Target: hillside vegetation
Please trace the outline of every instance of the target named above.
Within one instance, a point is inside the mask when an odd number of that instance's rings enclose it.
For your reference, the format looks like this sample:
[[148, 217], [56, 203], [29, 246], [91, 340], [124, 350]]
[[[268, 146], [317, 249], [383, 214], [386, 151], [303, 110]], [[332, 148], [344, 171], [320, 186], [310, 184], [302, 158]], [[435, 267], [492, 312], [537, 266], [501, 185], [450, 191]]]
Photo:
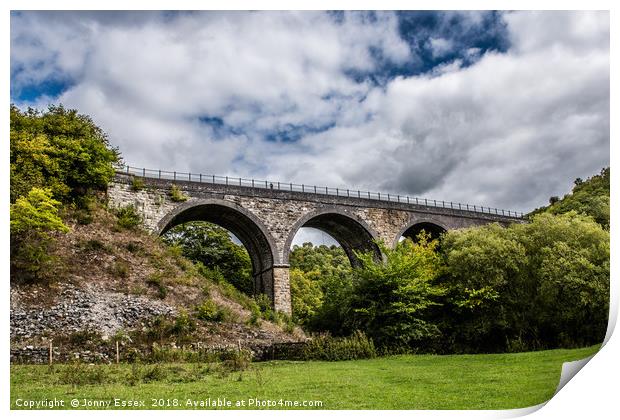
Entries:
[[571, 211], [592, 217], [595, 221], [608, 230], [610, 225], [610, 167], [602, 169], [600, 173], [592, 176], [584, 181], [580, 178], [576, 179], [571, 193], [566, 194], [562, 199], [555, 196], [550, 198], [550, 205], [536, 209], [531, 214], [539, 214], [544, 212], [552, 214], [563, 214]]

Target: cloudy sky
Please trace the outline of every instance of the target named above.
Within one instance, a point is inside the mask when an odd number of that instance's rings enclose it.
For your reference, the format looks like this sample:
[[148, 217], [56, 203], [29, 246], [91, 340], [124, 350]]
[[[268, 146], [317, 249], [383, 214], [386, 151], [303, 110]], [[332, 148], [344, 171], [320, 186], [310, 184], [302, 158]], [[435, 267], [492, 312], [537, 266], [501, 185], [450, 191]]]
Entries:
[[382, 13], [254, 12], [11, 12], [11, 101], [21, 107], [42, 107], [58, 102], [92, 116], [120, 149], [127, 164], [134, 166], [248, 177], [378, 191], [524, 211], [546, 204], [550, 196], [566, 194], [576, 177], [586, 178], [609, 164], [609, 16], [608, 12], [388, 12]]

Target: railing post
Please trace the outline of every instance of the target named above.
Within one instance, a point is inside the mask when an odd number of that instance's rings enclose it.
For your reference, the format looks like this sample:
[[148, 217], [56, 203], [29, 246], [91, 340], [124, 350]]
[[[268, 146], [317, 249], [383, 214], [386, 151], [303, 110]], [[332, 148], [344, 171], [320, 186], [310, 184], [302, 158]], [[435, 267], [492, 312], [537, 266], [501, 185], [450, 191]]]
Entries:
[[265, 188], [268, 188], [268, 182], [266, 179], [265, 184]]
[[192, 172], [188, 173], [188, 179], [191, 183], [191, 173]]
[[425, 197], [424, 202], [425, 200], [425, 206], [429, 205], [428, 204], [428, 201]]
[[382, 194], [378, 193], [378, 199], [381, 200], [381, 195]]
[[302, 186], [302, 192], [305, 192], [305, 187], [303, 183]]
[[368, 199], [370, 199], [371, 198], [370, 193], [368, 190], [367, 194], [368, 192]]
[[410, 202], [410, 199], [408, 195], [407, 197], [407, 204], [411, 203]]
[[212, 175], [212, 183], [215, 184], [215, 175]]
[[277, 183], [278, 187], [278, 190], [280, 190], [280, 182]]
[[350, 196], [349, 191], [349, 189], [347, 189], [347, 197], [349, 197]]
[[253, 178], [252, 180], [252, 187], [254, 188], [255, 185], [254, 180]]
[[158, 170], [158, 179], [161, 179], [161, 170]]
[[316, 194], [317, 193], [317, 189], [315, 184], [314, 189], [314, 193]]
[[417, 197], [415, 198], [416, 204], [417, 206], [418, 204], [418, 198]]
[[200, 172], [199, 177], [199, 182], [202, 183], [202, 175]]
[[340, 189], [336, 188], [336, 196], [339, 196], [339, 190]]
[[226, 181], [226, 185], [228, 185], [228, 177], [227, 175], [225, 179]]
[[129, 174], [130, 172], [130, 168], [128, 164], [126, 167], [126, 173]]
[[328, 195], [328, 187], [325, 187], [325, 194]]
[[174, 171], [173, 174], [173, 178], [176, 182], [176, 171]]
[[239, 177], [239, 186], [242, 186], [242, 179], [243, 178]]
[[361, 192], [362, 191], [358, 190], [358, 198], [361, 198]]
[[290, 183], [290, 191], [292, 191], [293, 190], [292, 183]]

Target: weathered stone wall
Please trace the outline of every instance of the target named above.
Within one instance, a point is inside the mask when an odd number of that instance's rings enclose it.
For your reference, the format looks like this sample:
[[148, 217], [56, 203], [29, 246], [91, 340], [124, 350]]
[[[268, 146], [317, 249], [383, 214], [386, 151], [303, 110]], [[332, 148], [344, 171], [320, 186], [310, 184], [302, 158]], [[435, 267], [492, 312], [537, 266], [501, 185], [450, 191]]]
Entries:
[[[178, 215], [195, 205], [214, 203], [231, 207], [231, 211], [243, 211], [260, 229], [266, 240], [261, 242], [274, 249], [266, 250], [249, 250], [254, 259], [266, 254], [271, 255], [268, 268], [261, 264], [261, 272], [254, 275], [262, 282], [261, 290], [271, 296], [275, 309], [290, 313], [290, 289], [288, 273], [288, 255], [292, 240], [298, 229], [310, 221], [323, 214], [334, 214], [354, 221], [347, 230], [339, 231], [333, 224], [317, 225], [336, 237], [338, 233], [343, 246], [351, 248], [360, 235], [366, 235], [371, 239], [381, 240], [389, 246], [394, 246], [402, 234], [412, 225], [423, 222], [433, 223], [447, 230], [494, 222], [509, 223], [516, 219], [490, 214], [484, 214], [450, 208], [442, 208], [412, 204], [380, 201], [354, 197], [344, 197], [249, 187], [144, 178], [145, 188], [135, 192], [131, 185], [131, 176], [119, 174], [108, 189], [109, 204], [114, 207], [133, 205], [143, 217], [145, 227], [158, 234]], [[173, 184], [178, 186], [189, 199], [185, 202], [174, 202], [169, 194]]]

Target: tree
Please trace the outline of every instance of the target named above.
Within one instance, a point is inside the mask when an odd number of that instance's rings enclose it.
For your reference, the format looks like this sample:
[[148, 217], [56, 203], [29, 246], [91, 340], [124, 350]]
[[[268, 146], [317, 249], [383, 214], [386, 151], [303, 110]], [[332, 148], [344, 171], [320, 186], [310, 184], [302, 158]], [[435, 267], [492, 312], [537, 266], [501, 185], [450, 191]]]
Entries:
[[[306, 287], [297, 287], [293, 285], [293, 278], [291, 278], [291, 296], [293, 301], [312, 302], [319, 304], [313, 306], [312, 313], [308, 312], [306, 318], [299, 318], [305, 328], [315, 331], [328, 331], [332, 334], [339, 336], [348, 335], [352, 332], [348, 323], [348, 302], [351, 296], [352, 282], [352, 269], [347, 256], [342, 248], [338, 246], [316, 246], [308, 242], [301, 246], [295, 245], [289, 256], [291, 271], [298, 270], [302, 272]], [[320, 303], [315, 300], [319, 290], [322, 296]], [[293, 312], [296, 306], [293, 302]]]
[[10, 207], [11, 247], [11, 255], [12, 277], [27, 280], [38, 280], [42, 278], [42, 274], [51, 266], [54, 260], [50, 253], [50, 248], [53, 243], [53, 234], [57, 232], [65, 232], [69, 230], [58, 214], [59, 201], [52, 199], [50, 189], [31, 188], [27, 196], [18, 198]]
[[18, 197], [26, 195], [32, 187], [49, 188], [55, 198], [62, 201], [72, 201], [92, 190], [105, 189], [114, 175], [114, 164], [120, 160], [118, 151], [110, 146], [107, 136], [88, 116], [80, 114], [75, 110], [67, 110], [61, 106], [50, 106], [46, 113], [31, 109], [23, 112], [11, 104], [10, 113], [10, 158], [11, 180], [11, 202], [15, 202]]
[[437, 240], [430, 241], [428, 235], [421, 234], [417, 244], [408, 239], [399, 243], [393, 251], [382, 244], [378, 244], [385, 257], [385, 261], [377, 261], [372, 253], [358, 254], [362, 266], [354, 270], [352, 295], [350, 304], [352, 328], [362, 330], [381, 347], [394, 349], [407, 348], [421, 344], [424, 340], [439, 335], [439, 330], [436, 325], [428, 320], [427, 315], [430, 308], [439, 304], [438, 299], [444, 293], [444, 289], [435, 285], [434, 281], [441, 272], [441, 261], [435, 250], [437, 246]]
[[516, 335], [515, 329], [528, 329], [527, 322], [523, 322], [523, 315], [531, 310], [531, 297], [528, 293], [528, 286], [522, 283], [521, 270], [527, 263], [526, 250], [513, 232], [496, 224], [446, 232], [443, 238], [441, 250], [443, 261], [446, 268], [440, 282], [447, 290], [442, 311], [438, 314], [439, 324], [443, 334], [441, 350], [447, 352], [464, 352], [497, 351], [505, 349], [507, 341]]
[[196, 262], [200, 262], [210, 268], [216, 268], [220, 270], [226, 280], [243, 292], [249, 295], [253, 295], [254, 289], [252, 274], [252, 266], [249, 254], [243, 246], [235, 244], [231, 239], [230, 234], [227, 230], [211, 223], [196, 221], [175, 226], [163, 235], [162, 239], [169, 245], [179, 246], [182, 250], [184, 256]]
[[319, 312], [323, 302], [323, 293], [321, 289], [321, 284], [319, 280], [320, 276], [320, 272], [316, 271], [304, 272], [298, 268], [294, 268], [290, 270], [290, 277], [291, 299], [293, 319], [300, 324], [308, 324], [311, 319]]

